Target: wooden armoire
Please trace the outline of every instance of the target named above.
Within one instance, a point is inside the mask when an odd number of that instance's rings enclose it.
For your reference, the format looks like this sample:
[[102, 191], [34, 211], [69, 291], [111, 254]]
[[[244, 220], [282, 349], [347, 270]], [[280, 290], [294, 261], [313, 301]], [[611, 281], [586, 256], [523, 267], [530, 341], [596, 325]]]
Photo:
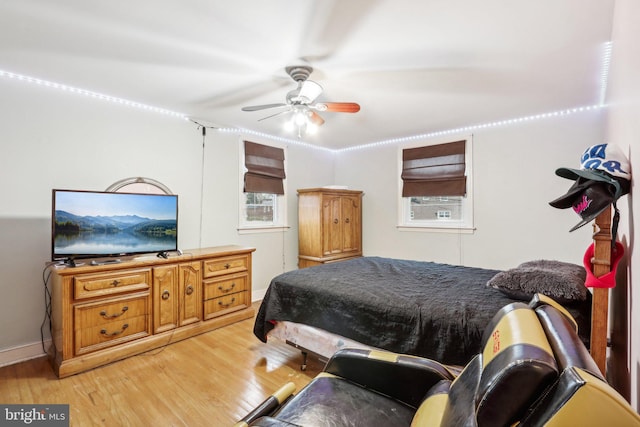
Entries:
[[298, 267], [303, 268], [326, 263], [340, 261], [362, 256], [362, 191], [329, 188], [298, 189], [298, 236], [299, 248]]

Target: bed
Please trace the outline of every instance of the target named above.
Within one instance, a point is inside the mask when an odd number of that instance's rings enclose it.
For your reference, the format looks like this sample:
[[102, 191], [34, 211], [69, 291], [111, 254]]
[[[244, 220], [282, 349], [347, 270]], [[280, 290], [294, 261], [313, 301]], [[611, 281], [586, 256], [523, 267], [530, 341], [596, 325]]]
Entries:
[[[523, 296], [487, 285], [490, 281], [507, 273], [496, 270], [436, 263], [378, 257], [362, 257], [349, 260], [286, 272], [272, 279], [256, 316], [253, 333], [264, 343], [276, 337], [307, 352], [329, 357], [338, 349], [344, 347], [370, 347], [431, 358], [447, 364], [464, 365], [479, 351], [483, 330], [494, 314], [503, 306], [514, 301], [522, 300]], [[570, 301], [564, 306], [576, 318], [581, 338], [588, 346], [590, 325], [591, 299], [587, 297], [581, 301]]]

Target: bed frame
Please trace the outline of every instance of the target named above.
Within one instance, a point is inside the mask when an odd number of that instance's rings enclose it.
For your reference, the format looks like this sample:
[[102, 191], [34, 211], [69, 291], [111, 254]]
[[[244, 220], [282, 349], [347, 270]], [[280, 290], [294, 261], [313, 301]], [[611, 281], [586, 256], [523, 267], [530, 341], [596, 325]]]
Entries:
[[[452, 364], [461, 364], [469, 348], [475, 345], [478, 331], [486, 327], [484, 316], [504, 301], [520, 300], [483, 285], [499, 271], [434, 263], [373, 257], [364, 257], [343, 268], [341, 263], [310, 275], [303, 270], [293, 271], [274, 278], [257, 315], [253, 333], [265, 343], [272, 338], [301, 350], [305, 367], [308, 354], [319, 355], [324, 361], [340, 349], [357, 345], [361, 348], [373, 348], [377, 346], [399, 352], [419, 355]], [[364, 284], [367, 295], [405, 295], [391, 305], [382, 300], [384, 319], [375, 315], [380, 298], [375, 301], [366, 298], [358, 305], [362, 308], [348, 317], [347, 324], [356, 326], [344, 328], [345, 322], [333, 322], [334, 316], [349, 310], [353, 298], [359, 298], [359, 291], [351, 292], [345, 284]], [[588, 345], [591, 309], [591, 301], [571, 303], [568, 308], [579, 324], [583, 341]], [[452, 311], [442, 305], [463, 290], [471, 300], [460, 300], [459, 306], [452, 306], [459, 319], [451, 322], [438, 320]], [[421, 291], [408, 293], [415, 299], [407, 300], [405, 292], [423, 280], [437, 280], [426, 294]], [[441, 341], [435, 331], [442, 327], [451, 329], [446, 336], [461, 334], [459, 339]], [[384, 330], [387, 320], [401, 329], [386, 329], [387, 333], [377, 334], [376, 330]], [[328, 286], [320, 293], [306, 291], [326, 282]], [[328, 310], [319, 309], [330, 299], [336, 299]], [[432, 310], [424, 303], [432, 298], [437, 302]], [[453, 285], [454, 296], [443, 291]], [[337, 273], [341, 279], [331, 279]], [[467, 294], [465, 286], [472, 286]], [[395, 291], [387, 293], [387, 287]]]
[[275, 328], [269, 332], [268, 336], [279, 340], [301, 351], [302, 359], [300, 370], [306, 371], [308, 356], [310, 354], [325, 364], [336, 351], [345, 348], [352, 348], [370, 350], [375, 350], [376, 348], [349, 339], [308, 325], [285, 321], [279, 321]]

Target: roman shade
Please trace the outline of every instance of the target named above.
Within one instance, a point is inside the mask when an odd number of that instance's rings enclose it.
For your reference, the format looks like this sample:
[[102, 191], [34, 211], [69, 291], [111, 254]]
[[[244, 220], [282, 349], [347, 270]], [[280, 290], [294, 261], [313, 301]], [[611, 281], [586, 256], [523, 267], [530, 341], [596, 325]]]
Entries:
[[284, 195], [283, 179], [285, 178], [284, 157], [284, 149], [264, 145], [244, 140], [245, 166], [247, 170], [244, 176], [244, 193], [266, 193]]
[[401, 177], [403, 181], [402, 197], [427, 196], [466, 196], [465, 157], [465, 140], [448, 143], [412, 148], [403, 150], [403, 163]]

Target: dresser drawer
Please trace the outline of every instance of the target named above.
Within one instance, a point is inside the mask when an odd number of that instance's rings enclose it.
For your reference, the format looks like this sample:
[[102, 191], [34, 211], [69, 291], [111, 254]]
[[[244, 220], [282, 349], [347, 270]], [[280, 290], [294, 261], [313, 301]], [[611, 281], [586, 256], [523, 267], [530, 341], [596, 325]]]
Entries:
[[206, 280], [204, 283], [204, 299], [207, 300], [234, 293], [247, 290], [248, 275], [245, 273], [225, 276], [215, 280]]
[[138, 269], [136, 270], [124, 270], [119, 272], [99, 273], [93, 274], [79, 275], [74, 278], [74, 295], [76, 299], [83, 299], [139, 290], [144, 290], [149, 289], [151, 281], [151, 269]]
[[243, 256], [232, 256], [206, 260], [203, 263], [204, 271], [203, 278], [209, 278], [232, 273], [242, 272], [248, 270], [249, 258], [245, 255]]
[[119, 298], [74, 305], [74, 350], [76, 355], [82, 354], [109, 347], [150, 335], [151, 331], [150, 294], [147, 292]]
[[91, 303], [77, 304], [74, 308], [74, 330], [83, 329], [95, 326], [102, 325], [118, 320], [123, 321], [136, 317], [150, 314], [150, 300], [149, 293], [139, 294], [124, 298], [113, 299], [108, 302], [102, 301]]
[[204, 304], [205, 318], [207, 319], [225, 314], [237, 310], [247, 307], [248, 303], [248, 292], [244, 291], [217, 298], [207, 300]]
[[125, 320], [119, 320], [75, 331], [75, 355], [79, 355], [106, 348], [114, 346], [150, 335], [151, 325], [150, 316], [146, 315], [142, 315]]

